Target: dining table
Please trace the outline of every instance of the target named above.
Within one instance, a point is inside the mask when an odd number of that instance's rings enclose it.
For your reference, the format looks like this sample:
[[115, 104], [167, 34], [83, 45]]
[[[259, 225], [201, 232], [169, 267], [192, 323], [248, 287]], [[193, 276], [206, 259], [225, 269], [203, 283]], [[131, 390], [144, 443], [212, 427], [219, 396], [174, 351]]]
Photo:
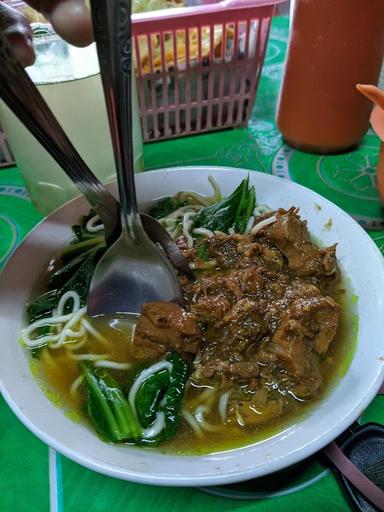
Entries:
[[[151, 512], [223, 512], [227, 511], [246, 512], [294, 512], [308, 509], [314, 512], [341, 512], [351, 510], [351, 506], [336, 475], [320, 452], [296, 467], [255, 480], [227, 486], [199, 489], [182, 487], [152, 486], [115, 479], [92, 471], [70, 460], [42, 442], [23, 425], [0, 395], [0, 511], [5, 512], [63, 512], [126, 512], [130, 511]], [[335, 155], [306, 154], [285, 144], [275, 122], [275, 113], [284, 66], [289, 28], [288, 16], [275, 16], [272, 22], [267, 50], [252, 115], [246, 127], [219, 131], [146, 144], [144, 148], [145, 170], [179, 166], [213, 165], [239, 168], [268, 173], [303, 185], [326, 197], [348, 213], [365, 229], [384, 255], [384, 212], [378, 196], [375, 170], [379, 154], [379, 139], [370, 128], [360, 144], [353, 150]], [[18, 167], [15, 165], [0, 169], [0, 268], [4, 266], [22, 240], [43, 217], [35, 208], [29, 196]], [[371, 422], [384, 423], [384, 396], [377, 396], [358, 420], [360, 424]]]

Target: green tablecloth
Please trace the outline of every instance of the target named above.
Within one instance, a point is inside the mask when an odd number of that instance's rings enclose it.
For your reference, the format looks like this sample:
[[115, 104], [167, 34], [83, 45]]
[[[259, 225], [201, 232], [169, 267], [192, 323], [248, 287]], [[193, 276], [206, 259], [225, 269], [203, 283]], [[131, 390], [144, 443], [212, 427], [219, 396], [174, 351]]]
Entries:
[[[254, 510], [261, 512], [298, 511], [309, 508], [313, 511], [329, 512], [350, 510], [334, 476], [322, 466], [321, 461], [311, 462], [296, 474], [276, 483], [275, 477], [266, 482], [249, 484], [242, 490], [269, 491], [270, 498], [253, 501], [236, 501], [208, 495], [194, 489], [157, 488], [115, 480], [92, 472], [55, 453], [35, 437], [17, 419], [0, 397], [0, 511], [28, 512], [40, 512], [60, 510], [75, 512], [82, 510], [89, 512], [157, 511], [186, 512], [199, 510], [248, 512]], [[352, 152], [337, 156], [317, 156], [295, 151], [284, 144], [274, 122], [275, 108], [284, 59], [288, 30], [288, 19], [275, 17], [254, 112], [248, 128], [228, 131], [147, 145], [144, 154], [147, 169], [178, 165], [224, 165], [262, 171], [299, 182], [329, 198], [355, 217], [365, 227], [372, 226], [383, 229], [369, 232], [384, 253], [384, 216], [380, 206], [376, 187], [375, 170], [379, 147], [378, 138], [369, 131], [359, 148]], [[0, 267], [4, 264], [16, 246], [41, 217], [30, 202], [17, 168], [0, 170]], [[365, 413], [362, 420], [384, 422], [384, 397], [377, 397]]]

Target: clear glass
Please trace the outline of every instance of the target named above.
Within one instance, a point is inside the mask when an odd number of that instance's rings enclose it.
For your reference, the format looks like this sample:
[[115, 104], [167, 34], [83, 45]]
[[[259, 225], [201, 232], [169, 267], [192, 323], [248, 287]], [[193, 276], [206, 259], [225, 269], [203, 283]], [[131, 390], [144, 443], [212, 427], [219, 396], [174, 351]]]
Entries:
[[[91, 169], [103, 183], [115, 179], [115, 169], [106, 111], [95, 45], [84, 48], [76, 48], [66, 43], [55, 34], [34, 36], [34, 46], [37, 56], [35, 64], [31, 67], [27, 71], [61, 124], [72, 142]], [[0, 117], [12, 152], [23, 176], [32, 199], [37, 208], [44, 214], [49, 213], [78, 194], [78, 191], [61, 169], [5, 105], [0, 103]], [[135, 79], [133, 78], [133, 105], [134, 159], [136, 172], [143, 170], [142, 151], [142, 137]]]

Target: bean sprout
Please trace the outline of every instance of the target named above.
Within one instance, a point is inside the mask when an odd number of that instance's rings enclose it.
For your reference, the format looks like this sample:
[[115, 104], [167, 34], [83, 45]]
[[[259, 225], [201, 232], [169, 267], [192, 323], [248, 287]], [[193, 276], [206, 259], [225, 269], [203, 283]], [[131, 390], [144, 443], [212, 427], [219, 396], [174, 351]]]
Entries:
[[238, 408], [238, 406], [236, 406], [235, 409], [235, 413], [237, 421], [239, 425], [239, 426], [243, 427], [245, 426], [245, 422], [244, 419], [241, 414]]
[[252, 228], [250, 232], [252, 235], [256, 235], [260, 230], [269, 225], [277, 221], [277, 217], [274, 215], [272, 215], [272, 216], [259, 222]]
[[207, 196], [197, 193], [198, 192], [183, 191], [177, 194], [177, 197], [181, 200], [185, 199], [189, 200], [191, 199], [196, 201], [197, 205], [206, 206], [213, 204], [219, 201], [222, 197], [220, 188], [217, 182], [213, 176], [209, 174], [208, 181], [212, 186], [214, 192], [212, 196]]
[[91, 233], [95, 233], [104, 230], [104, 226], [101, 222], [100, 216], [99, 215], [95, 215], [95, 216], [88, 220], [87, 224], [86, 222], [86, 227], [87, 231]]
[[69, 391], [71, 395], [77, 394], [76, 393], [79, 387], [83, 381], [83, 375], [79, 375], [72, 384]]
[[83, 354], [78, 354], [68, 353], [69, 357], [76, 360], [81, 361], [95, 361], [104, 360], [109, 357], [108, 356], [107, 354], [91, 354], [87, 353]]
[[207, 236], [209, 237], [214, 235], [214, 234], [211, 230], [204, 228], [196, 228], [193, 230], [193, 234], [198, 235]]
[[218, 405], [218, 409], [219, 415], [224, 424], [226, 420], [228, 403], [231, 391], [226, 391], [228, 392], [223, 393], [220, 397]]
[[183, 234], [186, 240], [187, 244], [189, 248], [193, 247], [193, 239], [191, 235], [190, 234], [189, 230], [192, 224], [191, 220], [190, 222], [190, 217], [195, 214], [191, 212], [189, 212], [184, 214], [183, 221]]
[[129, 391], [128, 400], [134, 414], [137, 417], [136, 407], [135, 402], [137, 393], [139, 389], [145, 380], [149, 377], [155, 373], [160, 371], [166, 369], [171, 373], [173, 366], [171, 362], [163, 360], [160, 361], [145, 369], [141, 372], [137, 378]]
[[193, 415], [196, 421], [202, 429], [207, 431], [210, 432], [214, 432], [216, 431], [221, 428], [217, 426], [214, 426], [208, 423], [205, 418], [205, 415], [208, 411], [208, 407], [204, 405], [199, 405], [195, 410], [194, 415]]
[[183, 217], [185, 213], [192, 212], [190, 213], [195, 213], [203, 207], [199, 205], [186, 205], [177, 209], [173, 212], [162, 218], [161, 221], [168, 220], [176, 220], [181, 217]]
[[245, 229], [244, 234], [248, 234], [250, 232], [255, 220], [255, 217], [253, 216], [251, 216], [248, 221]]
[[210, 259], [212, 260], [201, 262], [191, 262], [189, 265], [192, 270], [196, 269], [197, 270], [201, 270], [215, 268], [218, 264], [216, 259]]
[[143, 438], [151, 439], [152, 438], [157, 436], [165, 427], [165, 415], [163, 411], [157, 411], [156, 414], [155, 420], [151, 426], [142, 430], [142, 434]]
[[182, 416], [192, 429], [199, 438], [203, 438], [204, 434], [201, 428], [194, 417], [189, 411], [185, 410], [182, 411]]
[[94, 366], [97, 367], [107, 368], [119, 370], [127, 370], [131, 368], [131, 364], [129, 363], [118, 362], [106, 360], [97, 360]]

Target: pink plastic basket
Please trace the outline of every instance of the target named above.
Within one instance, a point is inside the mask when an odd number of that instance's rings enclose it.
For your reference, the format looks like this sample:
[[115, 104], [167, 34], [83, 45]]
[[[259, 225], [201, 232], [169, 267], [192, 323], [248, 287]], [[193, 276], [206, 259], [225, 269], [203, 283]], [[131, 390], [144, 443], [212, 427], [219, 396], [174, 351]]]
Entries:
[[6, 139], [5, 135], [0, 126], [0, 168], [7, 167], [11, 166], [16, 164], [15, 163], [13, 157], [9, 149]]
[[143, 140], [147, 142], [245, 125], [251, 114], [266, 48], [271, 19], [276, 5], [284, 0], [228, 0], [218, 3], [208, 3], [194, 7], [186, 7], [133, 15], [134, 47], [139, 103], [142, 122]]

